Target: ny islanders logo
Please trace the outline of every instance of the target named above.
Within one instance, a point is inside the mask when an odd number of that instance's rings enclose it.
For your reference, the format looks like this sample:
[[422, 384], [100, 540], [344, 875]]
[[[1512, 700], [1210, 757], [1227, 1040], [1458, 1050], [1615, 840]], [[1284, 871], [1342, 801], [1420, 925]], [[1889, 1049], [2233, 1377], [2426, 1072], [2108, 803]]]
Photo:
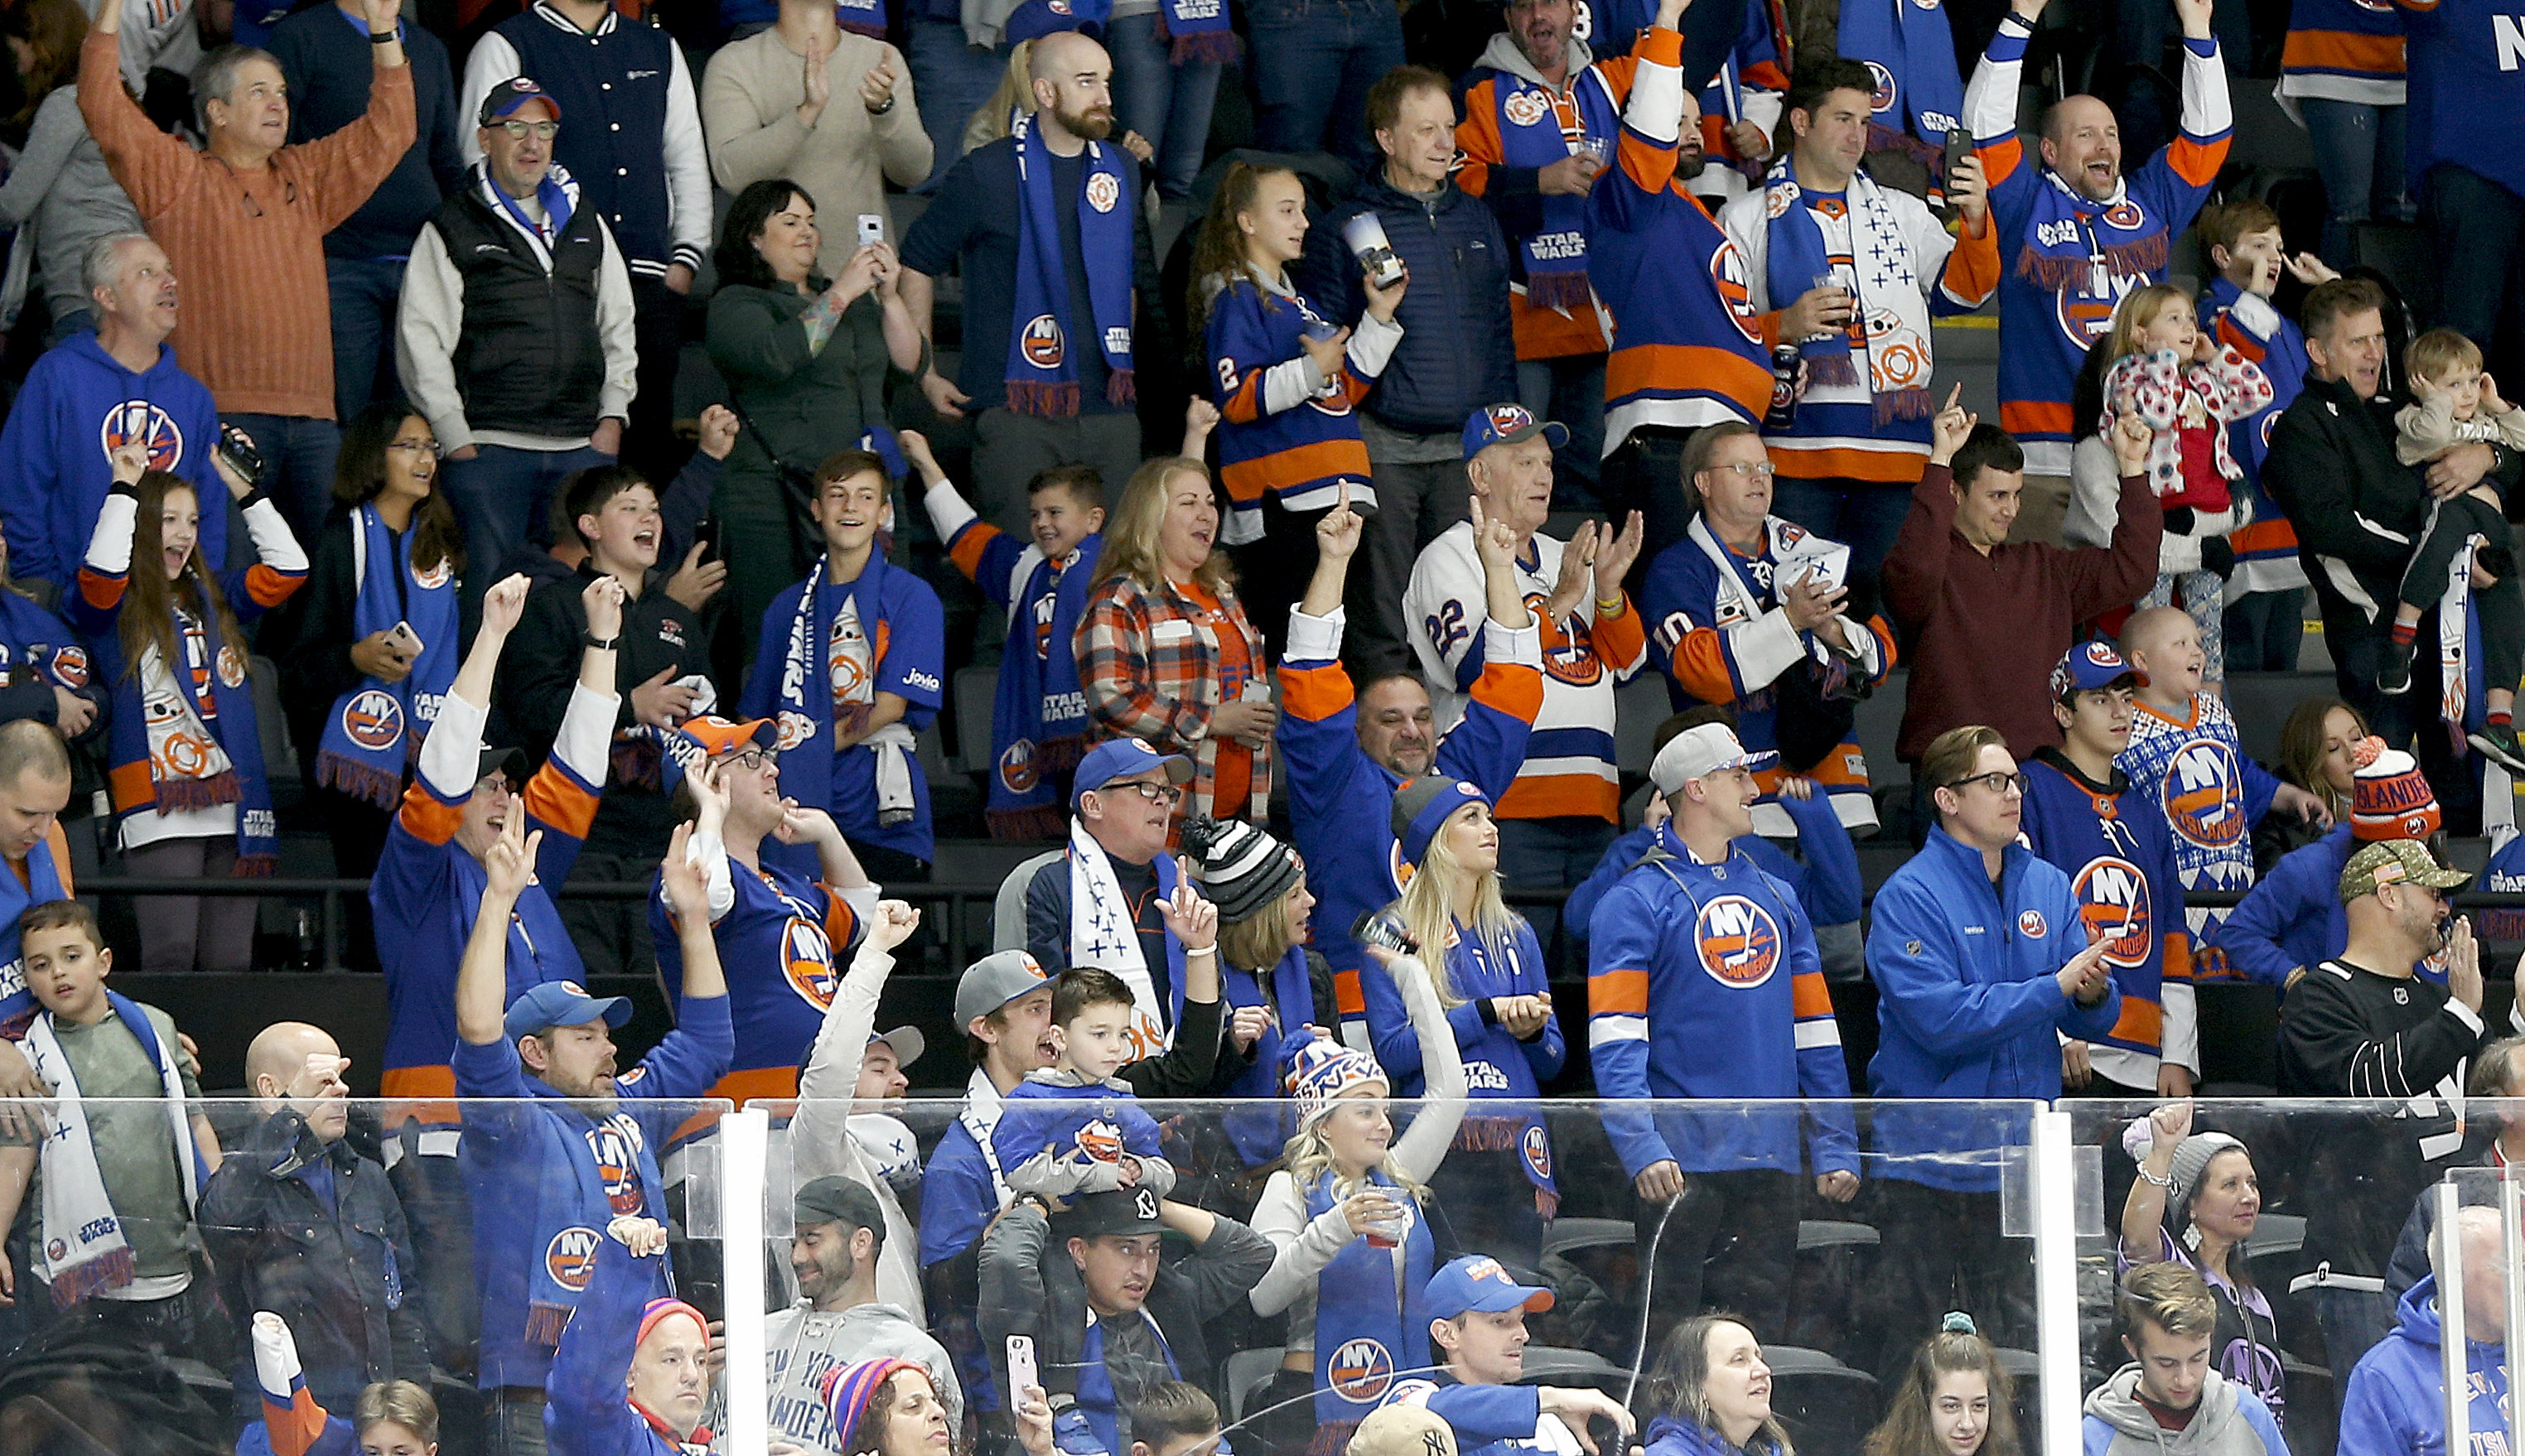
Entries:
[[1045, 314], [1036, 316], [1025, 325], [1019, 344], [1021, 354], [1027, 363], [1038, 368], [1051, 369], [1060, 367], [1065, 356], [1065, 340], [1059, 321], [1053, 315]]
[[109, 409], [100, 424], [100, 445], [107, 456], [135, 440], [145, 443], [149, 451], [148, 466], [153, 469], [173, 470], [183, 458], [184, 444], [181, 430], [166, 411], [143, 399], [120, 402]]
[[1870, 99], [1871, 112], [1882, 114], [1894, 108], [1899, 96], [1899, 87], [1896, 79], [1889, 68], [1879, 62], [1867, 61], [1865, 65], [1873, 79], [1874, 84]]
[[2117, 856], [2101, 856], [2088, 862], [2077, 874], [2074, 884], [2081, 921], [2092, 938], [2109, 940], [2104, 958], [2107, 964], [2123, 969], [2144, 965], [2154, 941], [2152, 903], [2147, 880], [2135, 865]]
[[1702, 906], [1695, 920], [1695, 939], [1699, 956], [1706, 971], [1724, 985], [1749, 990], [1766, 983], [1778, 966], [1782, 946], [1778, 927], [1767, 909], [1748, 898], [1731, 895], [1716, 898]]
[[2083, 352], [2109, 332], [2114, 310], [2121, 299], [2145, 281], [2142, 277], [2106, 274], [2104, 292], [2093, 292], [2094, 268], [2081, 267], [2074, 271], [2072, 284], [2062, 287], [2056, 295], [2055, 315], [2063, 334]]
[[1722, 243], [1711, 256], [1710, 270], [1713, 283], [1733, 321], [1750, 344], [1760, 344], [1760, 315], [1752, 302], [1748, 271], [1743, 257], [1731, 240]]
[[1395, 1371], [1392, 1355], [1382, 1343], [1372, 1338], [1357, 1338], [1342, 1343], [1331, 1355], [1327, 1364], [1327, 1385], [1345, 1401], [1365, 1405], [1380, 1401], [1392, 1386]]
[[355, 695], [342, 710], [341, 727], [353, 744], [364, 750], [377, 752], [389, 749], [402, 738], [404, 730], [403, 707], [392, 695], [381, 690], [370, 689]]
[[1527, 593], [1526, 604], [1537, 624], [1545, 672], [1553, 679], [1577, 687], [1591, 687], [1603, 679], [1604, 664], [1593, 651], [1591, 637], [1575, 635], [1561, 622], [1554, 619], [1545, 611], [1546, 598], [1542, 593]]
[[605, 1190], [611, 1212], [617, 1216], [638, 1214], [644, 1209], [637, 1158], [639, 1144], [625, 1129], [626, 1120], [619, 1117], [586, 1130], [583, 1136], [590, 1149], [599, 1180]]
[[583, 1291], [589, 1282], [601, 1236], [595, 1230], [581, 1226], [574, 1226], [562, 1231], [551, 1239], [544, 1256], [546, 1273], [555, 1284], [573, 1292]]
[[2186, 842], [2203, 849], [2221, 850], [2238, 843], [2245, 831], [2240, 797], [2241, 772], [2234, 751], [2218, 739], [2204, 737], [2188, 740], [2173, 755], [2164, 779], [2162, 806], [2171, 829]]
[[1002, 786], [1012, 795], [1023, 795], [1032, 791], [1039, 782], [1039, 775], [1034, 763], [1035, 747], [1030, 740], [1021, 738], [1011, 744], [998, 761], [998, 772]]

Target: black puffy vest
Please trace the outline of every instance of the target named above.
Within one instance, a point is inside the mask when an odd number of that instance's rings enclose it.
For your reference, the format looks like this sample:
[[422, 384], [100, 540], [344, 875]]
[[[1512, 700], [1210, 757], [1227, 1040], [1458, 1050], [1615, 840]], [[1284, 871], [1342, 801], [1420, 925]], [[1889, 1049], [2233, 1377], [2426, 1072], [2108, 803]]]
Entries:
[[470, 427], [570, 439], [593, 432], [606, 364], [597, 323], [597, 297], [604, 247], [597, 213], [584, 205], [576, 208], [552, 247], [554, 262], [549, 273], [515, 224], [494, 213], [473, 184], [445, 201], [433, 220], [463, 280], [463, 325], [453, 364]]

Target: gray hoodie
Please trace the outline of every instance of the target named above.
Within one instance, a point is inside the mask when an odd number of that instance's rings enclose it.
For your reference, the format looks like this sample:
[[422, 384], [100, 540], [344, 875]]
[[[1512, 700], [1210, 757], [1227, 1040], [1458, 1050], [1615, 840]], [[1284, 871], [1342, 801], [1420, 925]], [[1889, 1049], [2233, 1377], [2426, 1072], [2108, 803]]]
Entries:
[[[882, 1303], [862, 1304], [837, 1313], [819, 1313], [804, 1300], [765, 1318], [769, 1423], [772, 1439], [798, 1445], [810, 1456], [836, 1456], [839, 1443], [821, 1393], [827, 1371], [870, 1358], [898, 1358], [919, 1365], [929, 1374], [947, 1409], [950, 1431], [961, 1431], [965, 1401], [953, 1362], [943, 1347], [898, 1306]], [[724, 1383], [715, 1386], [705, 1424], [718, 1431], [724, 1423]]]
[[2269, 1411], [2255, 1395], [2209, 1370], [2192, 1422], [2182, 1431], [2164, 1431], [2136, 1394], [2142, 1370], [2135, 1362], [2116, 1372], [2086, 1398], [2082, 1431], [2084, 1456], [2288, 1456], [2288, 1448]]

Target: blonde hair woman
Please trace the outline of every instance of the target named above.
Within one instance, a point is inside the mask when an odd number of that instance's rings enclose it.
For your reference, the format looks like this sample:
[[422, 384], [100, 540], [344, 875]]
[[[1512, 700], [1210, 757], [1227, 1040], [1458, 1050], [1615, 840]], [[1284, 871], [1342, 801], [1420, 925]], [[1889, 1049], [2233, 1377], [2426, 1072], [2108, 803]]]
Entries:
[[1133, 474], [1109, 521], [1086, 610], [1075, 640], [1079, 677], [1097, 738], [1135, 735], [1164, 753], [1183, 753], [1197, 768], [1182, 803], [1183, 813], [1262, 821], [1270, 793], [1270, 736], [1278, 714], [1270, 700], [1265, 648], [1238, 602], [1233, 567], [1215, 547], [1219, 522], [1211, 477], [1200, 460], [1177, 457], [1148, 461]]

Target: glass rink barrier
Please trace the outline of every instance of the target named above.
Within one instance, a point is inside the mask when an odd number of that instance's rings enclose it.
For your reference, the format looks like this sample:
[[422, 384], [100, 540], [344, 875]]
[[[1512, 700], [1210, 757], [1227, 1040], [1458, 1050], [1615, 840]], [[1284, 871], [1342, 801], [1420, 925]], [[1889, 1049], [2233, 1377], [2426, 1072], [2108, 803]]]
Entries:
[[[0, 1211], [8, 1228], [0, 1296], [0, 1453], [10, 1456], [425, 1455], [493, 1452], [671, 1453], [685, 1441], [726, 1451], [767, 1452], [760, 1352], [765, 1261], [723, 1258], [722, 1245], [760, 1245], [768, 1120], [723, 1100], [633, 1096], [644, 1075], [583, 1097], [520, 1092], [520, 1099], [379, 1100], [344, 1098], [327, 1053], [268, 1072], [265, 1098], [0, 1100]], [[85, 1082], [196, 1081], [190, 1055], [151, 1057], [127, 1037], [120, 1050], [61, 1035], [54, 1052]], [[751, 1333], [752, 1358], [733, 1367], [722, 1429], [716, 1353], [721, 1323]]]

